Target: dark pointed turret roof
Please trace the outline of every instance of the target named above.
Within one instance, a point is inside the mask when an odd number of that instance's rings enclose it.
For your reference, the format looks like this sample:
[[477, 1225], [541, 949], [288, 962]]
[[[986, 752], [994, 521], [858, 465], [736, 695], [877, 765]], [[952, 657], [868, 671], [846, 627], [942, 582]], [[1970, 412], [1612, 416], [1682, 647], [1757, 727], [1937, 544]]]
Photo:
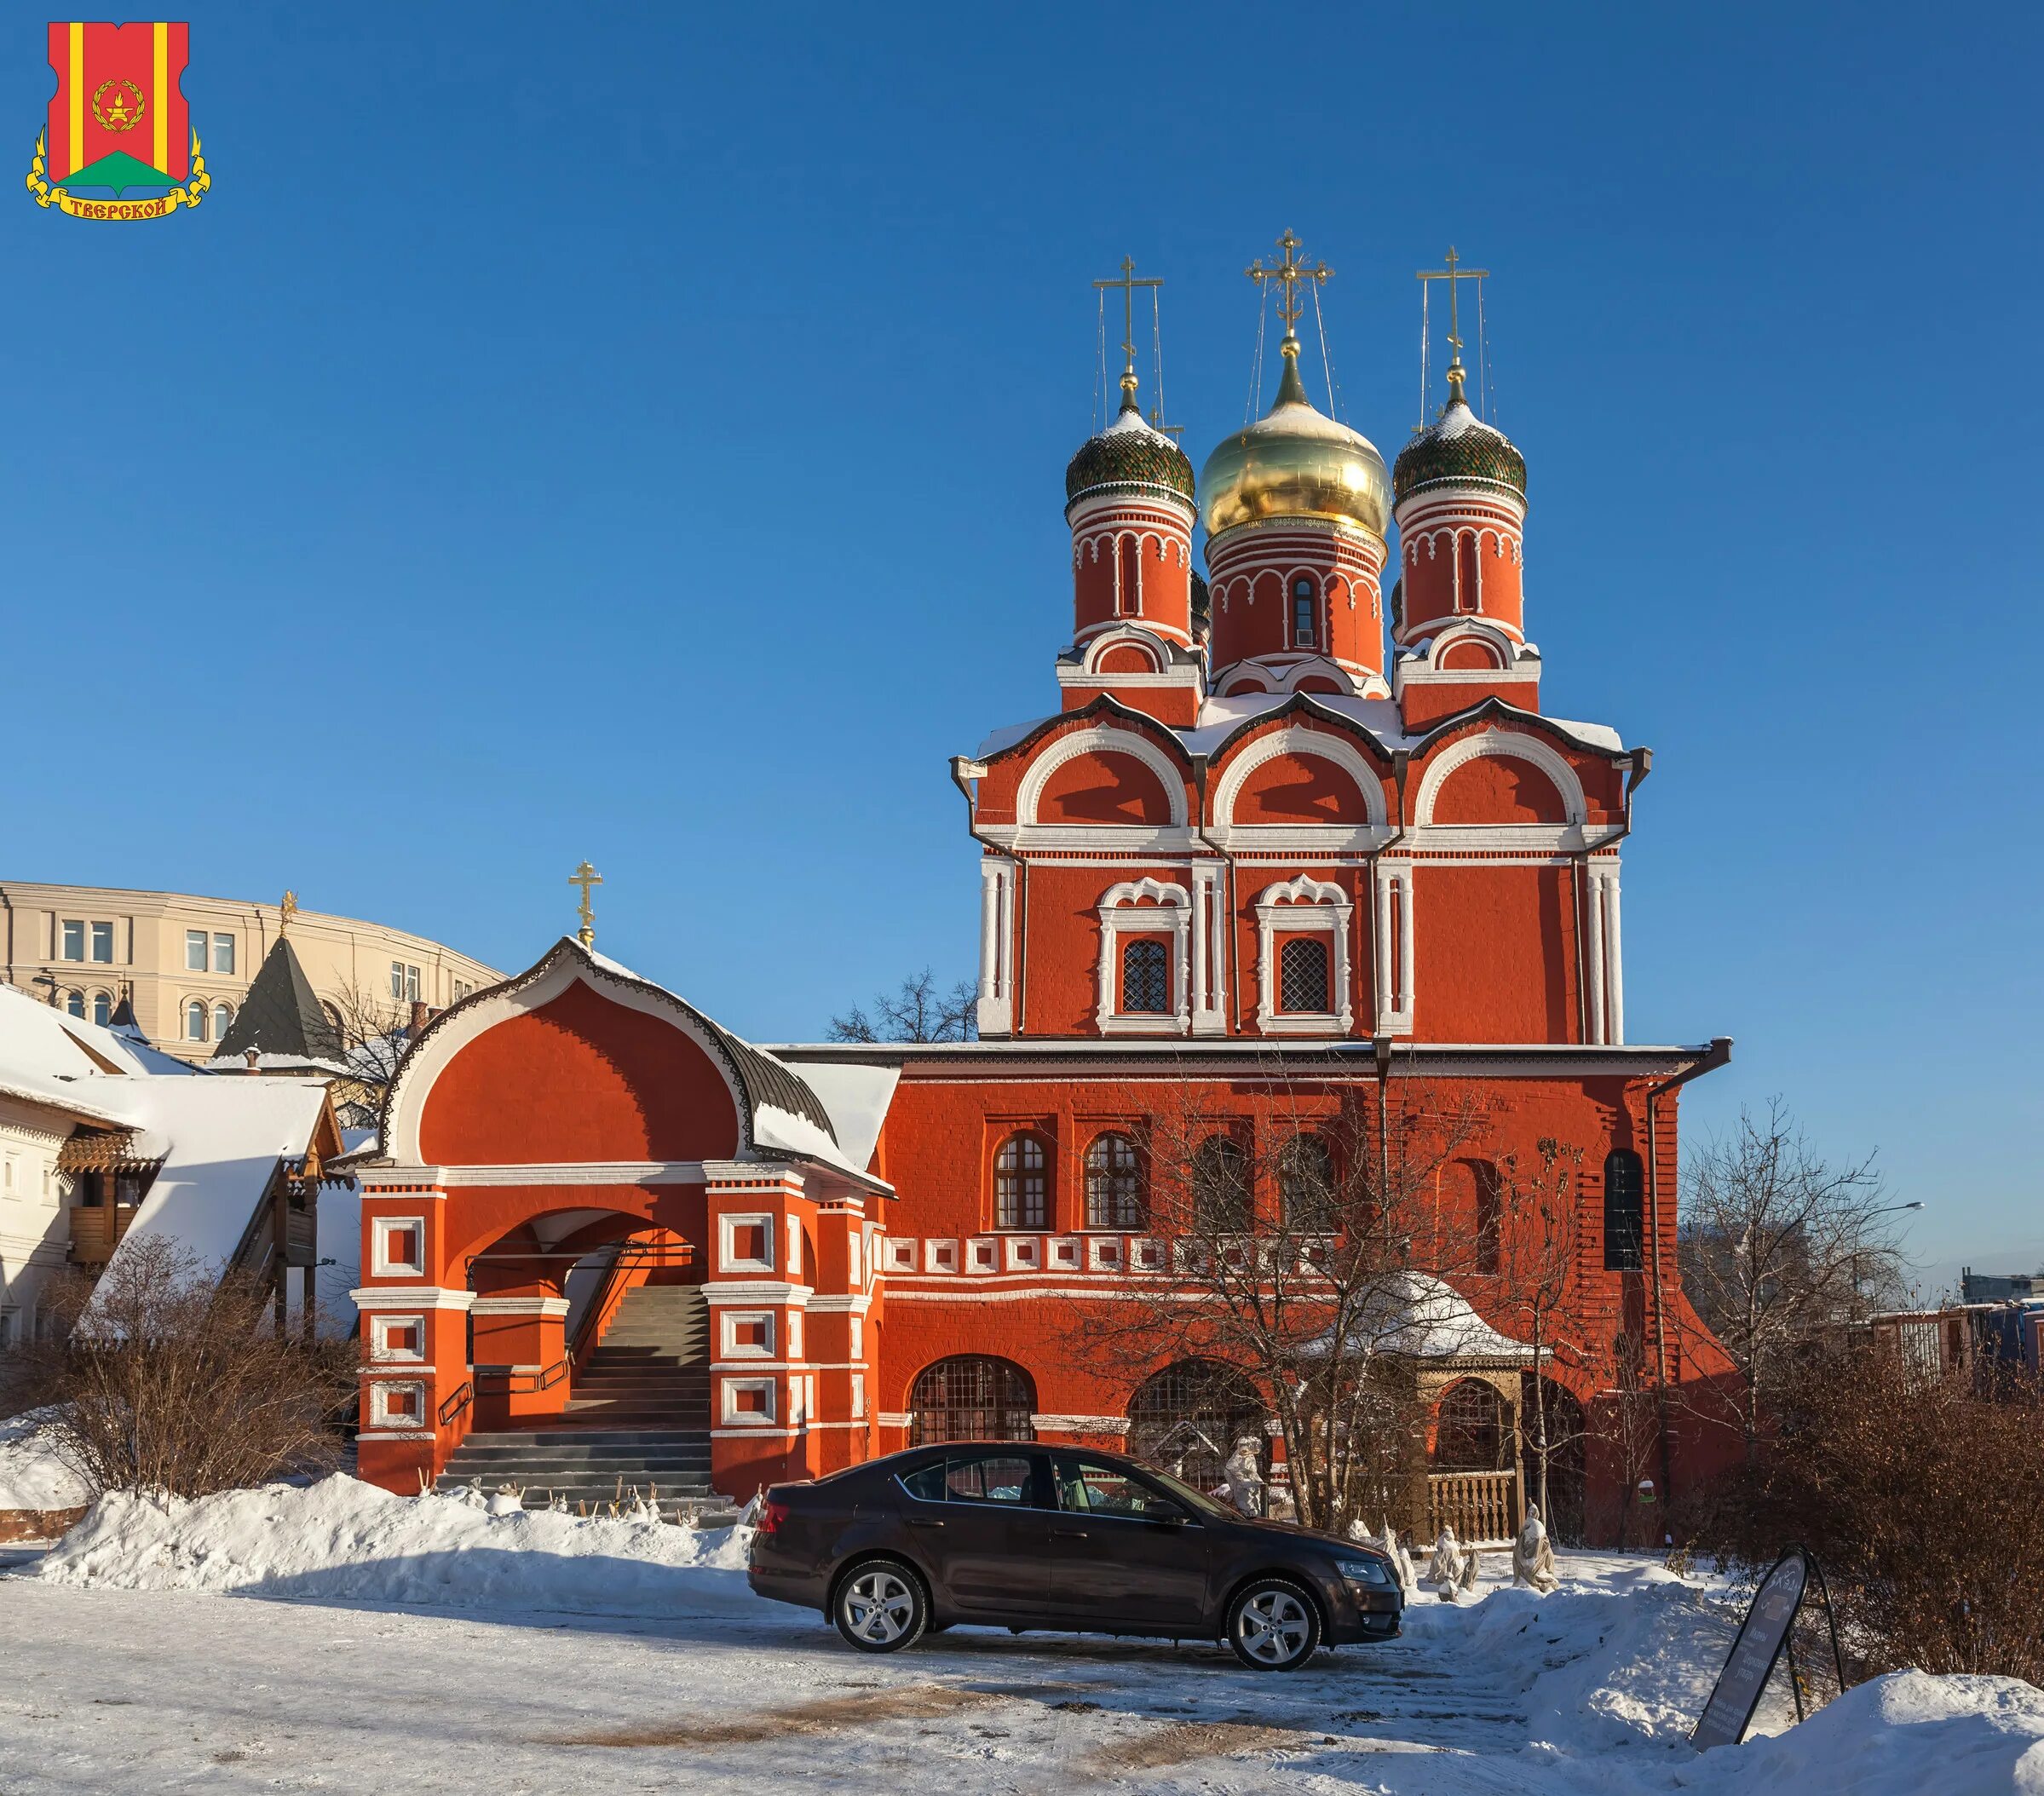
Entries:
[[342, 1045], [333, 1022], [319, 1001], [287, 937], [280, 935], [264, 958], [233, 1020], [215, 1049], [215, 1059], [242, 1057], [251, 1048], [263, 1054], [338, 1062], [342, 1057]]

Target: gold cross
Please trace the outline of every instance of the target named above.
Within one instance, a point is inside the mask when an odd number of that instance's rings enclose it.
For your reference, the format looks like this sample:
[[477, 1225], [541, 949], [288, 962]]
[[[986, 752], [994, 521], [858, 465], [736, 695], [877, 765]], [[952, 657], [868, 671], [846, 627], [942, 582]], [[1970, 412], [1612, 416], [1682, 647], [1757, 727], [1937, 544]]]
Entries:
[[1163, 283], [1161, 278], [1135, 278], [1133, 259], [1125, 255], [1121, 266], [1123, 273], [1119, 279], [1096, 279], [1093, 284], [1097, 291], [1120, 287], [1125, 293], [1125, 369], [1120, 383], [1127, 405], [1131, 405], [1137, 382], [1135, 372], [1132, 314], [1133, 292], [1137, 287], [1160, 289]]
[[1456, 251], [1451, 245], [1445, 259], [1448, 265], [1443, 270], [1416, 271], [1416, 278], [1423, 282], [1447, 279], [1450, 291], [1451, 319], [1448, 342], [1455, 352], [1448, 377], [1451, 385], [1458, 389], [1465, 377], [1460, 366], [1460, 351], [1463, 344], [1459, 334], [1459, 281], [1462, 279], [1481, 280], [1488, 277], [1489, 270], [1462, 268]]
[[279, 932], [280, 935], [286, 932], [291, 921], [297, 912], [299, 907], [293, 890], [286, 889], [279, 907]]
[[590, 888], [602, 883], [602, 878], [585, 857], [569, 878], [568, 884], [579, 887], [581, 895], [579, 913], [580, 923], [579, 939], [584, 949], [593, 947], [593, 909], [590, 901]]
[[1322, 285], [1332, 272], [1323, 262], [1308, 266], [1295, 255], [1304, 245], [1287, 227], [1276, 243], [1282, 254], [1281, 260], [1267, 268], [1260, 257], [1244, 272], [1262, 288], [1273, 280], [1281, 283], [1281, 298], [1276, 309], [1290, 336], [1304, 308], [1297, 289], [1301, 280]]

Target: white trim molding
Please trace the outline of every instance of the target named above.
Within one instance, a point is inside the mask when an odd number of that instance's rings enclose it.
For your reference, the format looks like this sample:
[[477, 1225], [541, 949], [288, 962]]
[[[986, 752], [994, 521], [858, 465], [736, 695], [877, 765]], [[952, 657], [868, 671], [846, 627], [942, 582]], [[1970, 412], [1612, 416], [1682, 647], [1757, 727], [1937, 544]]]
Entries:
[[1492, 728], [1454, 743], [1431, 759], [1422, 777], [1414, 803], [1414, 822], [1418, 826], [1453, 827], [1435, 825], [1434, 808], [1442, 786], [1454, 772], [1473, 760], [1488, 757], [1502, 757], [1526, 760], [1546, 774], [1562, 799], [1566, 822], [1580, 825], [1586, 821], [1586, 803], [1581, 780], [1569, 761], [1547, 742], [1524, 731]]
[[1107, 724], [1096, 724], [1071, 733], [1057, 740], [1034, 759], [1019, 785], [1016, 803], [1016, 824], [1023, 828], [1039, 824], [1038, 806], [1050, 779], [1063, 765], [1090, 752], [1125, 754], [1142, 763], [1158, 777], [1166, 798], [1168, 825], [1183, 831], [1187, 822], [1184, 771], [1159, 745], [1135, 729]]
[[[1302, 874], [1291, 880], [1270, 886], [1260, 894], [1255, 906], [1258, 935], [1258, 1023], [1261, 1033], [1270, 1035], [1347, 1033], [1354, 1019], [1348, 936], [1354, 907], [1339, 887]], [[1331, 1010], [1304, 1013], [1283, 1010], [1278, 1006], [1280, 972], [1275, 938], [1281, 929], [1288, 935], [1325, 935], [1328, 939]]]
[[1367, 824], [1384, 826], [1386, 818], [1380, 775], [1351, 740], [1328, 729], [1293, 723], [1256, 739], [1231, 759], [1216, 786], [1213, 809], [1215, 833], [1238, 828], [1253, 830], [1262, 826], [1236, 824], [1234, 809], [1247, 777], [1270, 761], [1284, 755], [1325, 759], [1342, 769], [1356, 786]]
[[[1190, 895], [1183, 885], [1147, 878], [1111, 886], [1097, 908], [1101, 927], [1096, 1015], [1097, 1025], [1103, 1035], [1187, 1034], [1190, 1026], [1189, 948], [1192, 916]], [[1126, 1013], [1119, 1009], [1121, 936], [1170, 934], [1171, 939], [1169, 1009], [1160, 1013]]]
[[1586, 902], [1588, 914], [1585, 958], [1588, 976], [1588, 1019], [1590, 1041], [1594, 1045], [1617, 1045], [1624, 1042], [1623, 979], [1620, 902], [1620, 866], [1615, 856], [1586, 858]]
[[1374, 889], [1376, 969], [1374, 1035], [1409, 1037], [1414, 1028], [1414, 864], [1408, 859], [1379, 861]]
[[1012, 1034], [1014, 1006], [1013, 979], [1016, 864], [1010, 857], [982, 855], [980, 970], [977, 992], [977, 1029], [982, 1039]]

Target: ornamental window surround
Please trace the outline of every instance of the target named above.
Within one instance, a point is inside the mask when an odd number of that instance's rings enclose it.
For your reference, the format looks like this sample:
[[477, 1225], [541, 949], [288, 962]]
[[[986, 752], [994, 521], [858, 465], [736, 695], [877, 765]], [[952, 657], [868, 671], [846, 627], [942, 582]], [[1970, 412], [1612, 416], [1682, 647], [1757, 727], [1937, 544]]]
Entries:
[[1316, 633], [1315, 618], [1316, 608], [1314, 584], [1310, 579], [1301, 578], [1294, 580], [1292, 585], [1292, 636], [1293, 647], [1311, 647], [1315, 645]]
[[[1117, 884], [1104, 894], [1097, 912], [1102, 926], [1095, 1020], [1102, 1034], [1186, 1034], [1190, 1026], [1190, 981], [1189, 970], [1191, 930], [1191, 898], [1184, 885], [1147, 878]], [[1147, 940], [1143, 953], [1125, 958], [1124, 947], [1132, 949]]]
[[[1265, 1034], [1346, 1033], [1353, 1023], [1349, 941], [1353, 907], [1339, 886], [1304, 875], [1265, 889], [1255, 906], [1259, 940], [1258, 1027]], [[1311, 1003], [1317, 988], [1318, 1004], [1306, 1009], [1291, 1000]]]
[[999, 1230], [1042, 1231], [1049, 1227], [1049, 1157], [1044, 1140], [1033, 1133], [1020, 1131], [1005, 1138], [996, 1154], [994, 1166], [994, 1228]]

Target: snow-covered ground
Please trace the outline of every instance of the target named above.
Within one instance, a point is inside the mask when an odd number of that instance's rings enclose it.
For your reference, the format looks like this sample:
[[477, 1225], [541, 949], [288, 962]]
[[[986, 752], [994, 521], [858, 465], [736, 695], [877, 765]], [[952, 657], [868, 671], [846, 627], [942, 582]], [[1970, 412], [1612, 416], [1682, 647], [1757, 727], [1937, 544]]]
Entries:
[[87, 1486], [55, 1451], [46, 1421], [50, 1412], [36, 1410], [0, 1420], [0, 1510], [51, 1511], [74, 1508], [88, 1501]]
[[169, 1511], [128, 1500], [103, 1505], [53, 1554], [0, 1582], [0, 1789], [14, 1795], [175, 1787], [593, 1793], [655, 1788], [712, 1791], [1058, 1792], [1077, 1788], [1483, 1796], [1794, 1791], [1796, 1796], [2044, 1796], [2044, 1693], [2013, 1681], [1897, 1676], [1858, 1689], [1800, 1727], [1699, 1758], [1684, 1739], [1730, 1640], [1729, 1608], [1639, 1557], [1564, 1557], [1564, 1586], [1545, 1598], [1487, 1580], [1474, 1603], [1415, 1603], [1399, 1642], [1330, 1655], [1291, 1677], [1247, 1672], [1218, 1649], [958, 1629], [888, 1659], [855, 1655], [817, 1617], [755, 1600], [744, 1587], [740, 1538], [642, 1523], [489, 1514], [452, 1498], [400, 1499], [336, 1478], [309, 1488], [239, 1493]]

